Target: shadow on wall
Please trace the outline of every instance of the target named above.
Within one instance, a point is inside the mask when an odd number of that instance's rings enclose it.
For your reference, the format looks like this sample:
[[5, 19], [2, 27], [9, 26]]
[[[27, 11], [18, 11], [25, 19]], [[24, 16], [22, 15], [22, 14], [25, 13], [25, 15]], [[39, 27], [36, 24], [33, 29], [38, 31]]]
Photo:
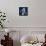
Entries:
[[21, 46], [21, 45], [20, 41], [14, 40], [13, 41], [13, 46]]

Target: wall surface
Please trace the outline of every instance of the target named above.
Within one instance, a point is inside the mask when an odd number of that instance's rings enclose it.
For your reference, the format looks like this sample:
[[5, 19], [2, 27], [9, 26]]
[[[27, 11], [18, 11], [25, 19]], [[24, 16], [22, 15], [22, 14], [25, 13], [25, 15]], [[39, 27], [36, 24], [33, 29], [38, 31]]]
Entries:
[[[0, 10], [4, 11], [5, 13], [6, 11], [7, 18], [8, 22], [7, 20], [6, 27], [46, 27], [46, 7], [45, 3], [46, 5], [46, 0], [23, 0], [25, 1], [19, 0], [0, 0]], [[28, 14], [29, 12], [28, 16], [19, 16], [19, 7], [26, 7], [24, 6], [28, 7]]]

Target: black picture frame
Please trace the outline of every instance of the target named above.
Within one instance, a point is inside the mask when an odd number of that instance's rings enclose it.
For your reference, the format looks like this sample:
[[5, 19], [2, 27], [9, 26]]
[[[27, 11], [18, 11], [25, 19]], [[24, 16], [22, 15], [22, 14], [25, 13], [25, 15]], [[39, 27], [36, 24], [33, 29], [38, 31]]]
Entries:
[[28, 7], [19, 7], [19, 16], [28, 16]]

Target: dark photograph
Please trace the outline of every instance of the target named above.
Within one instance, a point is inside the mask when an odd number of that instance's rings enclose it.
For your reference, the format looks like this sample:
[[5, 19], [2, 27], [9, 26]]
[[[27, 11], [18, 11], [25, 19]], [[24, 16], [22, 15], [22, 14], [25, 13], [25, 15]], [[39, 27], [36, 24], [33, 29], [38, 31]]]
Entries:
[[28, 7], [19, 7], [19, 16], [28, 16]]

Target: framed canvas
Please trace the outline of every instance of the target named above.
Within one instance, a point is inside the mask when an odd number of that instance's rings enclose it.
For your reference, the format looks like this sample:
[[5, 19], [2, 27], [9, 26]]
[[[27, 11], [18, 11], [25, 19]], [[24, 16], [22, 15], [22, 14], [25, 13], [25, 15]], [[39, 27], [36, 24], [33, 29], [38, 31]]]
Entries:
[[19, 7], [19, 16], [28, 16], [28, 7]]

